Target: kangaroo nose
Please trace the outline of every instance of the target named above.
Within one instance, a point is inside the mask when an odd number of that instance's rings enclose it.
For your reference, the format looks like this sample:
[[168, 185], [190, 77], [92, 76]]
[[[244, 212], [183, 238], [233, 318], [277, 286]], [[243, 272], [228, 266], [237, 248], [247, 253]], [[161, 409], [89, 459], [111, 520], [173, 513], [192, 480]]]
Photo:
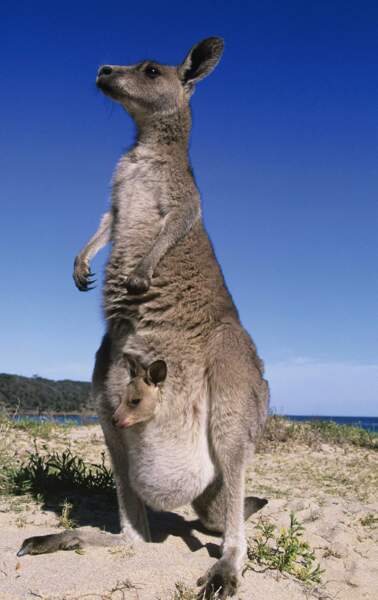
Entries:
[[109, 65], [105, 65], [101, 67], [98, 72], [98, 76], [105, 75], [109, 75], [111, 74], [113, 70], [112, 67], [108, 66]]

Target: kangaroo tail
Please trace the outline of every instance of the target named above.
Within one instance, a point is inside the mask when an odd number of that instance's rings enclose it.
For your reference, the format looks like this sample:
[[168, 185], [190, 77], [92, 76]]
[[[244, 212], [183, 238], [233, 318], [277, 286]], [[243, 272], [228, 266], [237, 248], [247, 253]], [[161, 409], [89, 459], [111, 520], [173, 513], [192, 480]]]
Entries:
[[36, 536], [25, 539], [17, 555], [19, 557], [29, 554], [34, 555], [38, 554], [51, 553], [61, 550], [74, 550], [90, 546], [100, 546], [105, 547], [126, 544], [126, 540], [122, 534], [114, 534], [98, 531], [84, 531], [79, 529], [77, 530], [69, 530], [59, 533], [40, 536]]

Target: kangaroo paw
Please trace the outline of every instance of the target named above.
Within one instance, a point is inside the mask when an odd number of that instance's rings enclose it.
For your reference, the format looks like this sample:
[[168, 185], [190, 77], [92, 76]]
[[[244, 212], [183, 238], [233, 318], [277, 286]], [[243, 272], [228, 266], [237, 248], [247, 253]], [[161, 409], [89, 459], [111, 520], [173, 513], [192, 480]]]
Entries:
[[137, 271], [133, 271], [129, 276], [126, 281], [126, 285], [127, 291], [131, 294], [139, 295], [147, 292], [150, 286], [150, 278], [146, 275]]
[[93, 278], [94, 275], [91, 271], [89, 265], [85, 260], [81, 260], [77, 258], [75, 259], [73, 277], [76, 286], [80, 291], [85, 292], [93, 289], [95, 281]]
[[235, 595], [238, 585], [238, 573], [233, 564], [226, 559], [221, 559], [216, 562], [214, 566], [209, 569], [205, 575], [198, 580], [197, 585], [202, 586], [198, 598], [209, 600], [212, 598], [223, 600], [231, 596]]

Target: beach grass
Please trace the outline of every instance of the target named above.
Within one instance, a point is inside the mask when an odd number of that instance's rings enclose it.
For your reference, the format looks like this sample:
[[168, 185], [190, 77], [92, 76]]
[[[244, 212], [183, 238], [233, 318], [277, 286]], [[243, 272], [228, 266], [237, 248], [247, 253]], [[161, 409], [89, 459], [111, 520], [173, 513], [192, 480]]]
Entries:
[[[50, 439], [51, 436], [58, 425], [52, 421], [48, 420], [34, 420], [20, 417], [18, 420], [11, 418], [6, 412], [0, 412], [0, 425], [6, 426], [8, 430], [12, 429], [26, 432], [33, 438], [40, 438], [46, 440]], [[58, 426], [63, 428], [71, 426], [64, 424]]]
[[321, 444], [342, 445], [350, 445], [362, 448], [378, 450], [378, 433], [371, 432], [357, 426], [339, 424], [332, 421], [313, 420], [305, 421], [291, 421], [290, 419], [276, 415], [270, 415], [268, 419], [265, 431], [259, 447], [260, 451], [266, 449], [270, 450], [277, 444], [302, 444], [314, 448]]
[[96, 493], [114, 494], [114, 484], [111, 470], [105, 464], [105, 456], [103, 452], [101, 463], [97, 464], [87, 463], [80, 457], [76, 456], [68, 449], [61, 453], [55, 452], [45, 455], [36, 450], [30, 453], [25, 461], [19, 465], [12, 465], [5, 468], [6, 475], [8, 479], [7, 483], [8, 493], [16, 495], [30, 494], [34, 497], [46, 496], [50, 494], [57, 494], [72, 491], [85, 494]]

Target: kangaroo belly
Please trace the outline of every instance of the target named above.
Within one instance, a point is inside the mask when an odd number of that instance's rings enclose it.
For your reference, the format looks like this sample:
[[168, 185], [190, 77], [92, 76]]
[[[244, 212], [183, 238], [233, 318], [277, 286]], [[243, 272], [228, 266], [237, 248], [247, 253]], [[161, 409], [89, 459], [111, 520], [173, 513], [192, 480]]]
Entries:
[[132, 439], [128, 440], [129, 446], [130, 463], [129, 465], [130, 483], [139, 496], [147, 505], [156, 510], [170, 510], [192, 502], [208, 485], [215, 478], [215, 469], [209, 453], [206, 431], [199, 431], [196, 436], [189, 435], [169, 440], [164, 439], [155, 428], [151, 427], [149, 431], [139, 436], [133, 433]]

